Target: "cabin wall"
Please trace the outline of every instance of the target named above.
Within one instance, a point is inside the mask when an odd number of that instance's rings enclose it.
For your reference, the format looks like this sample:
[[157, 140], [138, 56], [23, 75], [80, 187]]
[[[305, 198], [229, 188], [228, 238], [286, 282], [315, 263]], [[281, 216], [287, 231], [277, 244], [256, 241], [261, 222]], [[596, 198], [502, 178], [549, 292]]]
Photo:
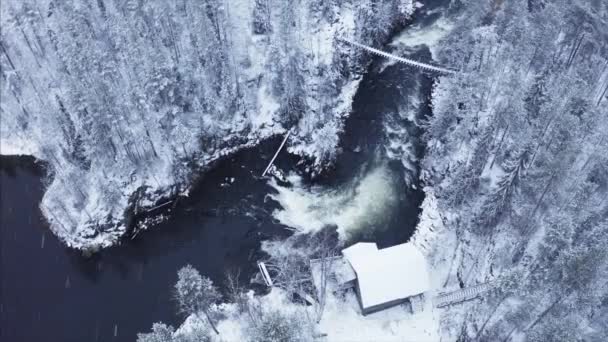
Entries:
[[[361, 309], [363, 315], [367, 315], [373, 313], [387, 309], [394, 306], [406, 303], [409, 303], [408, 298], [402, 298], [387, 302], [378, 305], [372, 306], [365, 308], [362, 303], [360, 287], [357, 281], [355, 288], [357, 296]], [[410, 304], [410, 311], [412, 309]]]
[[[405, 303], [409, 303], [408, 298], [401, 298], [403, 299], [398, 299], [373, 306], [365, 308], [362, 307], [362, 315], [366, 315], [380, 311]], [[410, 307], [410, 312], [411, 310], [411, 305]]]

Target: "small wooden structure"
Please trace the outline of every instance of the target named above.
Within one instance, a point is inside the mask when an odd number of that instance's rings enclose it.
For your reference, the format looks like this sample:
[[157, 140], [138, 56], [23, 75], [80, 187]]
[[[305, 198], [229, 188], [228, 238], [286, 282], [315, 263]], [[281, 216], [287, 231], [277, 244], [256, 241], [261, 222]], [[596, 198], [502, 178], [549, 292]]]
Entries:
[[310, 265], [314, 284], [318, 292], [354, 289], [359, 300], [361, 310], [364, 315], [383, 310], [390, 307], [402, 304], [409, 304], [413, 312], [418, 312], [422, 310], [425, 301], [423, 293], [430, 289], [430, 283], [425, 258], [419, 250], [412, 244], [403, 244], [383, 249], [378, 249], [375, 243], [358, 243], [342, 251], [342, 256], [311, 260]]
[[272, 287], [273, 286], [273, 282], [268, 271], [264, 262], [258, 262], [258, 267], [265, 283], [268, 287]]
[[281, 144], [275, 153], [273, 157], [266, 168], [262, 174], [262, 177], [264, 177], [268, 171], [269, 171], [278, 155], [284, 146], [287, 140], [291, 133], [291, 129], [289, 130], [288, 130]]

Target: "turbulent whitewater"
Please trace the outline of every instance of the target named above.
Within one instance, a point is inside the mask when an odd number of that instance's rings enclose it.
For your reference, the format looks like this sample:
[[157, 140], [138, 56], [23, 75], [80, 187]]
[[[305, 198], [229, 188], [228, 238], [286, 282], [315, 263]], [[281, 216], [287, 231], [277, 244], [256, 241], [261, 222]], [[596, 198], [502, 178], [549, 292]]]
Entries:
[[341, 239], [346, 241], [354, 235], [363, 231], [368, 232], [383, 228], [386, 219], [390, 217], [394, 210], [398, 209], [398, 190], [395, 183], [394, 177], [399, 177], [385, 165], [376, 167], [364, 174], [339, 188], [326, 188], [319, 186], [309, 188], [303, 184], [300, 177], [295, 174], [287, 177], [292, 186], [282, 186], [272, 179], [271, 184], [278, 192], [269, 196], [281, 205], [282, 209], [278, 209], [272, 214], [280, 223], [293, 228], [298, 232], [314, 232], [329, 226], [335, 226]]

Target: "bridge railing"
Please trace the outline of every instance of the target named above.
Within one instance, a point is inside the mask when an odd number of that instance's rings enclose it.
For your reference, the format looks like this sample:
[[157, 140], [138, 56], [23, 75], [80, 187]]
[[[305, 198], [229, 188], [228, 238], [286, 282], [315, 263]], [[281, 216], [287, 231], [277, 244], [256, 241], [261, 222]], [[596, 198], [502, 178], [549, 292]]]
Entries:
[[381, 50], [342, 38], [337, 39], [341, 41], [360, 48], [380, 56], [387, 58], [392, 59], [405, 64], [423, 69], [433, 71], [450, 74], [454, 74], [458, 72], [458, 71], [452, 69], [436, 66], [418, 61], [411, 59], [394, 55]]
[[474, 299], [478, 297], [482, 294], [490, 290], [494, 287], [494, 283], [485, 283], [465, 288], [450, 292], [440, 294], [435, 297], [435, 306], [439, 308], [442, 307], [449, 306], [449, 305]]

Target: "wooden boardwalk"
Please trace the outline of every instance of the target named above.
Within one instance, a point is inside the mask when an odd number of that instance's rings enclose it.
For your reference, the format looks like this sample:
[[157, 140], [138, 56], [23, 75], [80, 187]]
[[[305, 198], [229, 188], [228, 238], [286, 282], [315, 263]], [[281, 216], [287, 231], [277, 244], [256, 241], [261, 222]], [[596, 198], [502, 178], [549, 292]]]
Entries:
[[495, 286], [491, 283], [485, 283], [465, 288], [450, 292], [440, 294], [435, 297], [435, 306], [439, 308], [451, 305], [457, 303], [466, 301], [474, 299], [478, 297], [482, 294], [492, 289]]

